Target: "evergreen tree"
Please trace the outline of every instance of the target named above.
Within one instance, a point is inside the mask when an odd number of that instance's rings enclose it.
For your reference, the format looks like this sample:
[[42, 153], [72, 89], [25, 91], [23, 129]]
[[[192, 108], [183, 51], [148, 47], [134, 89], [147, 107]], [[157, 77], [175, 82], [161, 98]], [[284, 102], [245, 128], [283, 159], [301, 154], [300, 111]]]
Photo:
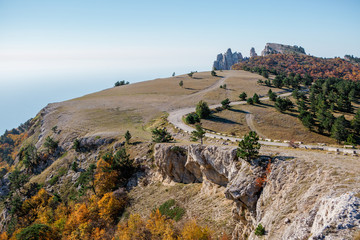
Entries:
[[223, 109], [227, 109], [230, 108], [230, 100], [227, 98], [221, 102], [222, 106]]
[[274, 87], [278, 88], [282, 88], [283, 86], [283, 82], [281, 78], [282, 77], [277, 76], [272, 80], [272, 85], [273, 83]]
[[346, 140], [348, 135], [348, 132], [346, 128], [347, 126], [347, 121], [345, 118], [343, 114], [342, 116], [341, 116], [337, 118], [336, 119], [332, 127], [331, 133], [331, 137], [335, 138], [337, 141], [339, 143]]
[[132, 136], [131, 135], [129, 131], [127, 130], [124, 136], [126, 141], [126, 144], [129, 144], [129, 142]]
[[310, 113], [306, 112], [302, 118], [301, 120], [304, 126], [308, 128], [310, 130], [311, 130], [315, 123], [314, 119]]
[[351, 120], [351, 125], [353, 129], [356, 133], [357, 134], [359, 134], [360, 132], [360, 110], [359, 108], [355, 115], [352, 121]]
[[182, 80], [179, 82], [179, 86], [182, 87], [183, 87], [183, 81]]
[[192, 113], [188, 114], [185, 118], [185, 122], [188, 124], [193, 124], [199, 122], [200, 122], [200, 120], [199, 116], [195, 113]]
[[47, 147], [48, 152], [51, 153], [55, 151], [57, 149], [58, 145], [58, 141], [54, 141], [54, 139], [49, 136], [45, 139], [44, 146], [46, 149]]
[[156, 128], [152, 130], [153, 137], [152, 135], [153, 142], [160, 143], [165, 142], [169, 142], [173, 140], [173, 139], [170, 133], [168, 132], [167, 132], [166, 128]]
[[258, 94], [255, 93], [253, 96], [253, 102], [257, 104], [261, 103], [260, 102], [260, 100]]
[[239, 98], [243, 101], [245, 101], [247, 97], [247, 94], [244, 92], [242, 92], [239, 96]]
[[253, 105], [254, 103], [252, 98], [248, 98], [247, 100], [247, 104]]
[[269, 94], [269, 99], [272, 101], [276, 101], [277, 95], [276, 93], [272, 92]]
[[263, 73], [261, 74], [264, 78], [268, 79], [269, 78], [269, 74], [266, 70], [261, 72]]
[[201, 124], [196, 124], [196, 130], [191, 132], [192, 136], [192, 141], [196, 141], [200, 139], [201, 144], [203, 144], [203, 139], [205, 135], [206, 132], [205, 131], [202, 127]]
[[201, 100], [197, 105], [196, 108], [196, 113], [199, 117], [201, 119], [205, 119], [209, 117], [211, 113], [210, 109], [209, 108], [207, 103]]
[[277, 97], [276, 100], [275, 104], [275, 108], [281, 112], [283, 112], [292, 108], [293, 106], [293, 104], [290, 99], [286, 98]]
[[243, 140], [240, 141], [237, 150], [237, 156], [244, 159], [249, 162], [258, 156], [259, 150], [261, 146], [258, 142], [259, 138], [255, 131], [250, 131], [248, 135], [245, 135]]

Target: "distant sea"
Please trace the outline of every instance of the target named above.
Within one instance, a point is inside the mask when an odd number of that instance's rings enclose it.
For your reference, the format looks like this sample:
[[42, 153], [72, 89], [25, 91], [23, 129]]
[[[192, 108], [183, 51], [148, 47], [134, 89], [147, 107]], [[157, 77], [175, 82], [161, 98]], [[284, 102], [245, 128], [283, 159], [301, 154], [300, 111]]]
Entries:
[[72, 74], [68, 73], [58, 74], [51, 74], [34, 76], [18, 76], [14, 77], [8, 76], [0, 76], [0, 136], [4, 133], [6, 129], [16, 128], [19, 124], [24, 122], [31, 118], [35, 117], [38, 112], [49, 103], [64, 101], [109, 88], [113, 87], [115, 82], [121, 80], [125, 80], [131, 83], [165, 77], [170, 77], [174, 70], [161, 69], [154, 71], [144, 71], [140, 69], [137, 71], [128, 72], [120, 71], [117, 73], [103, 73], [93, 74], [82, 73]]

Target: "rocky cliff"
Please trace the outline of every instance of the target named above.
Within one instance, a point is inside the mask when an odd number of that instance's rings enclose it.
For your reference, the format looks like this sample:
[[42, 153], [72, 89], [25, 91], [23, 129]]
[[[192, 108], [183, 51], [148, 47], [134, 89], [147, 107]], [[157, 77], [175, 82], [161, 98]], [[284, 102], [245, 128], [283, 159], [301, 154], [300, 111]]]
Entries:
[[169, 180], [188, 184], [198, 182], [203, 182], [203, 192], [210, 185], [224, 186], [224, 196], [234, 201], [233, 218], [238, 222], [232, 234], [232, 239], [257, 239], [253, 230], [261, 223], [266, 229], [265, 239], [351, 239], [354, 230], [359, 229], [360, 223], [360, 214], [359, 210], [360, 204], [359, 193], [348, 191], [344, 188], [336, 190], [335, 184], [329, 187], [334, 179], [328, 171], [303, 159], [290, 156], [275, 156], [269, 157], [263, 156], [250, 164], [244, 160], [236, 158], [236, 149], [232, 147], [206, 146], [200, 145], [180, 146], [173, 146], [166, 144], [156, 144], [155, 149], [155, 162], [164, 180]]
[[232, 66], [233, 65], [241, 61], [242, 61], [243, 58], [241, 53], [236, 52], [232, 53], [231, 49], [229, 48], [226, 52], [222, 54], [218, 54], [217, 57], [216, 61], [214, 61], [213, 67], [218, 70], [230, 70]]
[[293, 53], [302, 54], [306, 54], [304, 48], [296, 46], [297, 45], [293, 46], [280, 44], [274, 43], [267, 43], [264, 49], [261, 53], [262, 56], [266, 56], [267, 55], [280, 53], [283, 54]]

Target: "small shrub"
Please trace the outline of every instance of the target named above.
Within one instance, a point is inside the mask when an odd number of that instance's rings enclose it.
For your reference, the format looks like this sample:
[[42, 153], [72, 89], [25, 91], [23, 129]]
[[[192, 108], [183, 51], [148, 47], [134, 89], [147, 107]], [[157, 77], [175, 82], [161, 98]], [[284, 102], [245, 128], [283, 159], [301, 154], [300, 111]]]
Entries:
[[80, 144], [80, 140], [76, 139], [73, 141], [73, 147], [71, 148], [75, 149], [76, 152], [80, 152], [81, 150]]
[[260, 223], [255, 230], [255, 235], [257, 236], [261, 236], [265, 235], [265, 229], [262, 225], [261, 223]]
[[173, 146], [170, 150], [175, 153], [178, 153], [184, 156], [186, 155], [186, 151], [185, 149], [178, 146]]
[[48, 152], [52, 152], [56, 150], [58, 146], [58, 144], [59, 142], [54, 140], [54, 139], [49, 136], [45, 139], [44, 146], [46, 149], [47, 147]]
[[72, 164], [71, 169], [76, 172], [78, 171], [78, 164], [76, 160], [75, 158], [75, 160]]
[[185, 213], [185, 209], [182, 208], [176, 205], [176, 203], [174, 199], [171, 199], [162, 204], [159, 208], [160, 213], [163, 215], [175, 220], [175, 221], [179, 221]]
[[127, 85], [130, 83], [128, 81], [122, 80], [123, 81], [119, 81], [115, 82], [114, 87], [123, 86], [123, 85]]
[[56, 175], [54, 176], [49, 180], [49, 184], [52, 185], [53, 185], [58, 181], [59, 177], [60, 176]]

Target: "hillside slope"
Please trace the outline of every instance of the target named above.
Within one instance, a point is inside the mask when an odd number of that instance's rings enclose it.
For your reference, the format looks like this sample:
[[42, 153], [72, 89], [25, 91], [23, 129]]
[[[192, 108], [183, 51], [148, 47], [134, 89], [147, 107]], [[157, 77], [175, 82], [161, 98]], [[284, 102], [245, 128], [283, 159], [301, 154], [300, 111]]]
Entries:
[[[234, 240], [249, 237], [255, 240], [254, 229], [259, 222], [263, 223], [267, 232], [266, 238], [272, 239], [297, 234], [301, 237], [314, 233], [325, 234], [320, 223], [312, 231], [308, 225], [301, 229], [295, 226], [303, 226], [302, 219], [313, 216], [307, 212], [297, 217], [305, 202], [314, 200], [314, 204], [325, 197], [336, 198], [359, 188], [355, 157], [284, 148], [265, 148], [261, 154], [274, 160], [268, 182], [257, 186], [257, 177], [263, 178], [264, 168], [250, 165], [244, 161], [237, 159], [234, 147], [224, 149], [219, 146], [230, 142], [206, 139], [204, 143], [216, 146], [189, 147], [189, 135], [172, 127], [166, 120], [167, 112], [176, 109], [195, 106], [198, 101], [204, 100], [211, 104], [217, 104], [226, 98], [234, 102], [242, 91], [252, 94], [266, 95], [270, 87], [256, 83], [262, 76], [244, 71], [222, 71], [217, 77], [211, 76], [210, 72], [194, 73], [192, 77], [185, 75], [111, 88], [64, 102], [49, 104], [17, 134], [9, 134], [6, 141], [13, 141], [12, 146], [4, 142], [8, 152], [7, 159], [1, 159], [2, 173], [0, 191], [1, 199], [0, 239], [39, 233], [50, 239], [142, 239], [157, 239], [161, 236], [184, 239], [191, 229], [197, 229], [193, 234], [200, 234], [206, 239], [226, 238], [231, 234]], [[172, 144], [156, 145], [151, 141], [151, 130], [157, 127], [166, 127], [175, 139]], [[175, 206], [180, 212], [177, 220], [159, 215], [158, 210], [165, 208], [168, 201], [175, 202]], [[347, 227], [342, 233], [336, 228], [330, 229], [349, 236], [359, 229]], [[132, 136], [129, 143], [125, 142], [124, 134], [128, 129]], [[217, 163], [213, 165], [206, 160], [217, 158]], [[283, 202], [280, 192], [285, 195], [288, 202]], [[290, 219], [291, 223], [282, 224], [286, 217]], [[301, 199], [295, 210], [293, 203]], [[155, 232], [156, 226], [164, 232]], [[282, 172], [281, 177], [276, 176], [277, 172]], [[234, 184], [230, 190], [229, 180]], [[178, 85], [183, 80], [183, 87]]]

